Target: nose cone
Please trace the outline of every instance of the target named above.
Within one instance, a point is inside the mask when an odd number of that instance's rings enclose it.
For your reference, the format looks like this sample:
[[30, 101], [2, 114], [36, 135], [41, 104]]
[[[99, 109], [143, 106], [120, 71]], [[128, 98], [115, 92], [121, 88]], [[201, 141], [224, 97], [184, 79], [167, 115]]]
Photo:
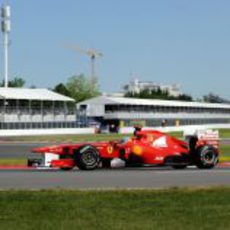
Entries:
[[51, 149], [47, 146], [43, 147], [37, 147], [32, 149], [32, 152], [37, 153], [49, 152], [49, 149]]
[[46, 146], [42, 147], [37, 147], [32, 149], [32, 152], [37, 153], [52, 153], [61, 154], [63, 149], [63, 148], [59, 146]]

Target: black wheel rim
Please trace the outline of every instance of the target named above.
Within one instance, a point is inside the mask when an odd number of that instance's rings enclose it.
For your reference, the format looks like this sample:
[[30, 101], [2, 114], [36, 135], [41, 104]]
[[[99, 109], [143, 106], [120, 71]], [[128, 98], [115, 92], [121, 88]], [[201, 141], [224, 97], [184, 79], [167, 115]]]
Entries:
[[202, 159], [203, 162], [207, 165], [215, 164], [216, 160], [216, 154], [212, 151], [208, 151], [204, 153]]
[[83, 154], [82, 157], [82, 161], [83, 161], [85, 165], [94, 165], [96, 162], [97, 161], [95, 155], [93, 151], [89, 150]]

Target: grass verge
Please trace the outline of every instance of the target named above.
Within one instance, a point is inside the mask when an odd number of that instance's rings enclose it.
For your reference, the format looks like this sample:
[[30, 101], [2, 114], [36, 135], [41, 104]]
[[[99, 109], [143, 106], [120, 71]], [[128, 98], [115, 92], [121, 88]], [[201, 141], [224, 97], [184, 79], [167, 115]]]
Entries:
[[220, 148], [220, 161], [223, 162], [230, 162], [230, 145], [221, 145]]
[[59, 190], [55, 191], [0, 191], [0, 229], [8, 230], [15, 229], [56, 229], [88, 229], [86, 230], [95, 229], [165, 229], [184, 229], [188, 230], [193, 229], [230, 229], [230, 203], [226, 201], [230, 200], [230, 188], [220, 188], [198, 189], [194, 190], [190, 189], [178, 189], [173, 189], [153, 191], [151, 190], [127, 191], [63, 191]]
[[[38, 141], [51, 142], [64, 142], [68, 141], [72, 142], [81, 141], [103, 141], [114, 140], [118, 140], [124, 137], [124, 136], [128, 136], [130, 135], [118, 134], [88, 134], [84, 135], [57, 135], [37, 136], [28, 136], [12, 137], [4, 138], [5, 140], [10, 141], [30, 141], [34, 142]], [[230, 138], [230, 129], [221, 129], [219, 130], [220, 134], [220, 138]], [[181, 132], [172, 132], [169, 134], [178, 138], [183, 138], [183, 133]]]
[[27, 164], [27, 158], [0, 158], [0, 165], [3, 166], [26, 166]]
[[220, 138], [230, 138], [230, 129], [219, 129]]
[[118, 134], [86, 134], [84, 135], [54, 135], [34, 136], [29, 136], [13, 137], [5, 138], [5, 140], [10, 141], [14, 141], [19, 142], [23, 141], [28, 142], [82, 142], [97, 141], [101, 141], [118, 140], [128, 135]]

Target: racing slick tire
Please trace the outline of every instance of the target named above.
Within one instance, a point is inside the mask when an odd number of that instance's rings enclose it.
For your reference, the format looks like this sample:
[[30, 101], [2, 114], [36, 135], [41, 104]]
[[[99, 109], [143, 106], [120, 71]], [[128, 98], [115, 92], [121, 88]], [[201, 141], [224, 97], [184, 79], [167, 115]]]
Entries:
[[210, 169], [215, 167], [218, 162], [218, 153], [216, 149], [212, 146], [206, 145], [198, 148], [195, 155], [195, 164], [198, 168], [203, 169]]
[[100, 163], [100, 156], [98, 150], [94, 147], [90, 145], [84, 145], [79, 148], [75, 150], [74, 149], [73, 156], [74, 160], [77, 167], [82, 170], [92, 170], [98, 168], [98, 167]]

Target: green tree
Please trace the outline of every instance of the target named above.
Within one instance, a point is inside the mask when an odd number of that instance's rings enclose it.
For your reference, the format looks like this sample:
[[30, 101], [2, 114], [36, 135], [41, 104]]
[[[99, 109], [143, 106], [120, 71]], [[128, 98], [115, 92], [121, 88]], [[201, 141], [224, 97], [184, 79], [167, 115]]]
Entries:
[[[22, 88], [25, 84], [25, 80], [19, 77], [15, 77], [14, 79], [9, 81], [8, 84], [9, 87]], [[2, 87], [4, 86], [4, 82], [3, 80], [1, 84], [0, 82], [0, 86]]]
[[80, 102], [88, 99], [94, 97], [99, 96], [100, 94], [98, 87], [97, 82], [92, 82], [82, 74], [75, 76], [73, 76], [68, 79], [66, 84], [61, 83], [55, 86], [56, 87], [52, 90], [63, 95], [68, 96], [74, 99], [75, 99], [76, 102]]
[[61, 84], [56, 85], [54, 89], [53, 90], [53, 91], [63, 95], [68, 96], [69, 96], [70, 98], [71, 94], [64, 84], [63, 83], [59, 83]]
[[153, 99], [170, 100], [174, 100], [189, 101], [193, 101], [193, 99], [190, 95], [184, 94], [180, 94], [178, 97], [169, 95], [168, 91], [162, 90], [158, 87], [159, 88], [151, 90], [147, 89], [141, 90], [140, 93], [132, 92], [127, 92], [125, 95], [125, 97], [141, 98], [144, 99]]
[[191, 96], [187, 94], [182, 94], [178, 96], [177, 100], [186, 101], [193, 101], [193, 100], [192, 96]]
[[93, 97], [100, 95], [97, 84], [98, 83], [94, 82], [93, 83], [82, 74], [81, 75], [75, 76], [72, 77], [68, 79], [66, 86], [67, 90], [70, 92], [70, 96], [75, 99], [76, 102], [80, 102]]
[[229, 100], [223, 98], [216, 94], [210, 93], [208, 95], [204, 95], [203, 97], [203, 101], [205, 102], [212, 103], [229, 103], [230, 101], [227, 101]]

